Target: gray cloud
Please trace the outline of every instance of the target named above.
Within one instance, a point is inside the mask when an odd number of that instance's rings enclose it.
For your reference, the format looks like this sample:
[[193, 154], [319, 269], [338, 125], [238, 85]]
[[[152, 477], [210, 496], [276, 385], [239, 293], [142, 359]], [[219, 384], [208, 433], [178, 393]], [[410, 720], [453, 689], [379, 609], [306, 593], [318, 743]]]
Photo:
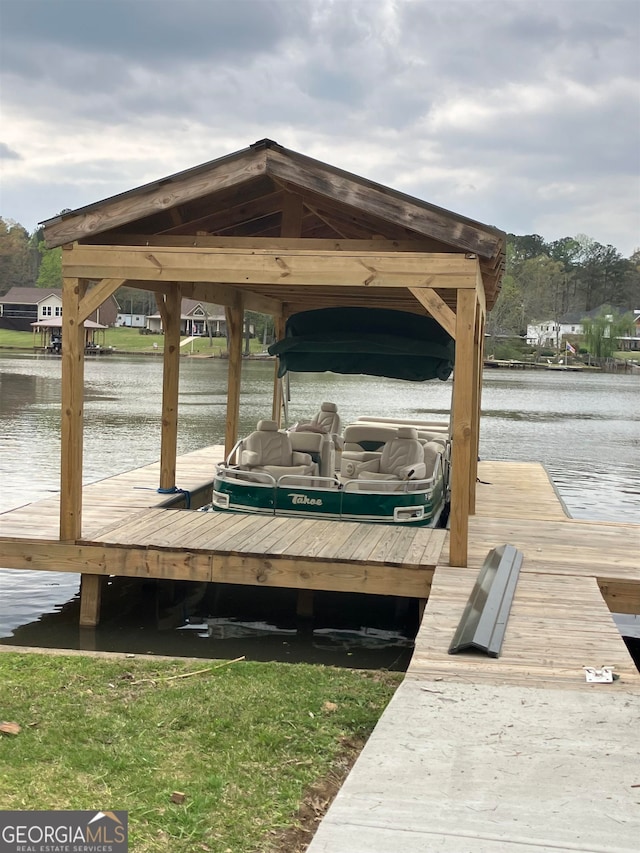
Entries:
[[[163, 68], [171, 67], [202, 53], [216, 53], [239, 63], [246, 55], [273, 50], [292, 27], [300, 28], [304, 23], [305, 0], [284, 4], [275, 0], [217, 0], [210, 2], [199, 0], [74, 0], [3, 0], [3, 28], [9, 49], [15, 56], [26, 44], [44, 52], [49, 48], [78, 51], [91, 56], [106, 55], [112, 58]], [[38, 63], [36, 51], [30, 51], [28, 60], [34, 69]]]
[[629, 254], [640, 241], [639, 183], [640, 119], [640, 24], [636, 0], [557, 0], [553, 3], [515, 0], [375, 0], [180, 0], [2, 0], [2, 108], [8, 117], [5, 150], [19, 155], [7, 163], [2, 214], [31, 224], [66, 207], [75, 207], [241, 148], [266, 135], [297, 150], [472, 217], [520, 233], [537, 231], [549, 239], [584, 232]]
[[11, 160], [17, 160], [21, 159], [20, 154], [14, 150], [4, 143], [0, 141], [0, 159]]

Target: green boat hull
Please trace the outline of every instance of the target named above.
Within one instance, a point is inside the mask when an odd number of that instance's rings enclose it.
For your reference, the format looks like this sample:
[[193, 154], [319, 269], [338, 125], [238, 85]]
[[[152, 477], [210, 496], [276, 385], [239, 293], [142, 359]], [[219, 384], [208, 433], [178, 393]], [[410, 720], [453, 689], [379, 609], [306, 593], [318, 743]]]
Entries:
[[354, 521], [372, 523], [436, 526], [445, 507], [446, 493], [444, 479], [437, 480], [427, 489], [402, 492], [378, 491], [365, 491], [355, 489], [263, 484], [230, 479], [224, 476], [215, 476], [211, 509], [222, 511], [264, 514], [295, 517], [333, 519], [337, 521]]

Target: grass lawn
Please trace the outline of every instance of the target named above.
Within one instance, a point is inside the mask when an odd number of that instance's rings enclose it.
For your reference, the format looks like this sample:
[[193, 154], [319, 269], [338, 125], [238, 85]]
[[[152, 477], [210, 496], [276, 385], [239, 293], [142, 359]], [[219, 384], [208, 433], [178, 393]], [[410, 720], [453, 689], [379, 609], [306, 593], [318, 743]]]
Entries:
[[[138, 329], [125, 327], [107, 328], [104, 333], [104, 342], [102, 334], [96, 336], [96, 342], [107, 347], [114, 347], [117, 352], [150, 353], [162, 353], [164, 346], [164, 336], [160, 334], [141, 335]], [[226, 352], [227, 345], [225, 337], [217, 338], [199, 337], [190, 342], [183, 345], [181, 352], [189, 355], [193, 354], [202, 355], [219, 356], [221, 352]], [[32, 332], [17, 332], [0, 328], [0, 347], [14, 347], [32, 350], [34, 345], [40, 346], [40, 334], [34, 336]], [[262, 352], [264, 348], [261, 341], [257, 339], [250, 339], [250, 353]]]
[[[295, 828], [299, 808], [309, 790], [323, 791], [321, 781], [335, 773], [351, 745], [367, 738], [402, 677], [399, 673], [375, 673], [308, 665], [244, 662], [163, 661], [95, 658], [0, 652], [0, 721], [16, 722], [22, 728], [17, 735], [0, 734], [0, 802], [3, 809], [47, 809], [128, 810], [130, 850], [136, 853], [192, 853], [198, 851], [221, 853], [291, 853], [302, 848]], [[173, 791], [186, 794], [183, 804], [171, 802]]]

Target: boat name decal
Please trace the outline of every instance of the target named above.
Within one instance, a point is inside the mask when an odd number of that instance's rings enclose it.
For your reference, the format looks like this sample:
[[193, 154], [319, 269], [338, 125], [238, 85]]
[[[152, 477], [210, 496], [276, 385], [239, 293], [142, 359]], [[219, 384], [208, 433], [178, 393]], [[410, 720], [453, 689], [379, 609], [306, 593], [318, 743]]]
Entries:
[[293, 505], [303, 505], [322, 506], [323, 504], [322, 500], [318, 498], [318, 499], [311, 498], [303, 494], [299, 494], [289, 493], [288, 495], [292, 500]]

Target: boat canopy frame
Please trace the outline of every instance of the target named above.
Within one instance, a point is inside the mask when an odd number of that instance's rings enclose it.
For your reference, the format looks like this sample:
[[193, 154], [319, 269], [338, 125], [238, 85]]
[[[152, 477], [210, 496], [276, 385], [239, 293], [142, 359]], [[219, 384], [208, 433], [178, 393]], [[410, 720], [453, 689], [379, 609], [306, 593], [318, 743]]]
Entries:
[[[450, 565], [467, 566], [468, 516], [474, 512], [485, 316], [497, 299], [504, 267], [506, 233], [284, 148], [270, 140], [260, 140], [249, 148], [43, 222], [45, 245], [63, 247], [62, 451], [61, 466], [60, 539], [73, 542], [82, 538], [84, 356], [83, 321], [123, 284], [154, 292], [165, 335], [159, 489], [174, 489], [177, 448], [181, 300], [186, 296], [225, 306], [229, 342], [226, 453], [238, 438], [244, 311], [249, 310], [272, 315], [278, 340], [285, 337], [285, 323], [292, 314], [318, 309], [402, 311], [433, 319], [455, 342], [451, 468]], [[274, 375], [272, 416], [279, 421], [282, 401], [279, 379]]]

